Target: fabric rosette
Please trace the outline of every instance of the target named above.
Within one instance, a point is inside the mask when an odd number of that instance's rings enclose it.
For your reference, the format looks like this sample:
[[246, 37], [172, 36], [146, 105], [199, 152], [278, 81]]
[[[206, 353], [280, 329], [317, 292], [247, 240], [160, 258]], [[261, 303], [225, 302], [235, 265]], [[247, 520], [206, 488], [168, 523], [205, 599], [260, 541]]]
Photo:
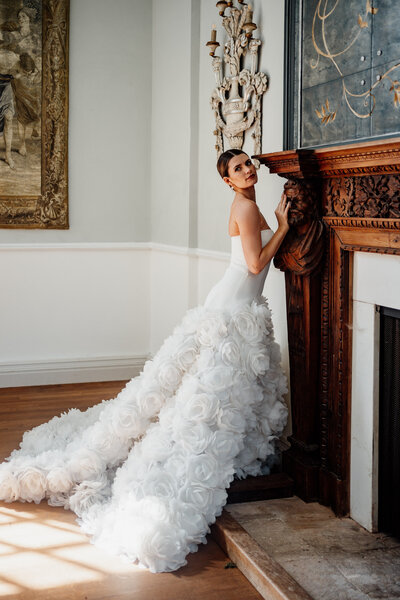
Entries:
[[109, 498], [110, 494], [110, 483], [104, 472], [103, 474], [92, 480], [85, 480], [74, 487], [72, 495], [69, 498], [68, 506], [76, 515], [81, 516], [93, 507], [101, 504]]
[[204, 346], [217, 347], [221, 340], [228, 335], [228, 330], [224, 319], [221, 314], [208, 314], [199, 324], [197, 330], [197, 337], [200, 344]]
[[234, 433], [229, 431], [215, 431], [213, 442], [209, 448], [209, 452], [219, 461], [223, 463], [233, 459], [240, 451], [243, 446], [243, 442], [241, 438]]
[[206, 450], [213, 442], [213, 433], [206, 423], [202, 422], [195, 422], [187, 420], [184, 416], [180, 416], [175, 420], [173, 428], [173, 435], [176, 442], [181, 445], [188, 454], [200, 454]]
[[[175, 519], [186, 533], [187, 538], [190, 545], [204, 543], [206, 543], [206, 536], [210, 531], [207, 520], [202, 512], [193, 509], [193, 504], [189, 502], [181, 503], [177, 511]], [[211, 505], [215, 506], [225, 502], [225, 498], [221, 496], [219, 503], [215, 501], [215, 495], [213, 492]], [[197, 551], [197, 545], [196, 547], [190, 551]]]
[[205, 453], [197, 455], [190, 455], [186, 463], [186, 475], [189, 482], [200, 484], [205, 487], [212, 488], [217, 487], [220, 482], [222, 476], [219, 463], [215, 457], [209, 453]]
[[118, 432], [114, 429], [112, 420], [104, 422], [102, 427], [92, 427], [88, 434], [86, 441], [87, 447], [106, 460], [107, 464], [112, 466], [117, 464], [128, 454], [129, 448], [126, 436], [120, 436], [121, 426], [118, 423]]
[[194, 513], [200, 512], [209, 524], [215, 522], [215, 518], [225, 504], [226, 503], [227, 493], [225, 489], [221, 487], [210, 488], [205, 486], [198, 482], [188, 481], [181, 489], [179, 493], [179, 498], [190, 506], [194, 507]]
[[197, 360], [195, 364], [195, 369], [192, 370], [193, 374], [201, 372], [205, 372], [209, 371], [215, 367], [217, 363], [218, 355], [213, 348], [202, 346], [201, 350]]
[[97, 452], [86, 447], [84, 447], [72, 453], [70, 458], [65, 466], [68, 468], [72, 478], [76, 482], [92, 479], [96, 479], [104, 469], [104, 463], [101, 456]]
[[227, 408], [221, 411], [221, 413], [218, 418], [218, 424], [221, 429], [231, 431], [237, 433], [243, 433], [246, 428], [246, 421], [242, 411], [238, 409], [231, 407], [233, 408]]
[[288, 410], [287, 406], [278, 399], [274, 404], [269, 413], [267, 419], [269, 424], [273, 429], [276, 433], [280, 434], [282, 432], [287, 420]]
[[259, 327], [262, 331], [265, 336], [267, 336], [271, 333], [273, 329], [271, 315], [272, 317], [271, 311], [265, 298], [261, 297], [262, 302], [253, 301], [251, 305], [251, 309], [256, 319], [257, 323]]
[[239, 345], [232, 339], [228, 339], [223, 341], [220, 347], [221, 358], [224, 364], [237, 368], [241, 366], [241, 354]]
[[18, 499], [20, 495], [20, 487], [18, 479], [14, 475], [12, 471], [11, 466], [6, 463], [3, 463], [0, 468], [0, 500], [7, 502], [12, 502]]
[[248, 346], [244, 348], [245, 358], [245, 363], [247, 368], [247, 372], [252, 374], [256, 377], [260, 376], [265, 375], [270, 366], [270, 362], [268, 348], [262, 346], [262, 344], [253, 344]]
[[257, 406], [262, 405], [264, 398], [263, 389], [258, 385], [254, 385], [253, 381], [245, 380], [243, 377], [242, 381], [242, 385], [233, 387], [230, 392], [230, 405], [237, 409], [242, 410], [244, 406]]
[[135, 489], [135, 495], [138, 500], [148, 497], [156, 497], [161, 498], [166, 502], [173, 501], [177, 495], [177, 484], [173, 474], [164, 470], [164, 469], [155, 467], [150, 471], [144, 479]]
[[133, 439], [141, 435], [145, 429], [148, 423], [148, 421], [133, 402], [126, 401], [120, 403], [111, 413], [109, 416], [109, 424], [106, 423], [99, 426], [99, 434], [110, 426], [114, 429], [114, 434], [122, 440]]
[[42, 469], [34, 466], [27, 466], [19, 470], [17, 477], [19, 485], [19, 499], [23, 501], [39, 503], [45, 497], [46, 487], [46, 476]]
[[[11, 456], [34, 456], [50, 450], [62, 449], [83, 430], [85, 426], [89, 426], [96, 419], [101, 409], [100, 405], [89, 409], [84, 413], [77, 409], [71, 409], [67, 412], [62, 413], [60, 416], [55, 416], [51, 420], [36, 427], [31, 430], [24, 433], [19, 449], [12, 452]], [[93, 415], [92, 421], [89, 419]]]
[[190, 338], [185, 338], [179, 346], [175, 348], [174, 353], [176, 361], [180, 369], [184, 372], [188, 371], [195, 361], [198, 355], [198, 345], [194, 337], [188, 337]]
[[199, 385], [206, 393], [217, 394], [220, 398], [222, 393], [229, 395], [230, 389], [237, 383], [240, 378], [240, 373], [232, 367], [224, 366], [217, 366], [210, 370], [203, 370], [198, 373]]
[[74, 483], [71, 477], [68, 469], [64, 467], [55, 467], [48, 472], [46, 476], [47, 482], [46, 488], [51, 494], [55, 494], [59, 493], [64, 494], [68, 493], [71, 489]]
[[179, 488], [186, 485], [186, 473], [187, 469], [186, 465], [188, 458], [186, 450], [179, 444], [175, 444], [174, 452], [165, 464], [165, 469], [169, 472], [173, 473]]
[[189, 551], [189, 547], [187, 543], [186, 532], [182, 529], [175, 528], [168, 523], [157, 522], [145, 522], [139, 531], [138, 540], [137, 551], [140, 558], [140, 563], [154, 573], [162, 571], [173, 571], [187, 564], [186, 557]]
[[263, 338], [263, 330], [259, 326], [257, 320], [250, 307], [244, 307], [237, 311], [232, 317], [232, 323], [235, 329], [246, 343], [254, 343], [261, 342]]
[[149, 387], [145, 386], [139, 390], [136, 397], [137, 401], [137, 408], [140, 415], [147, 418], [151, 418], [158, 413], [165, 402], [165, 396], [158, 387], [153, 385]]
[[216, 420], [220, 409], [219, 400], [215, 394], [203, 393], [193, 393], [189, 396], [183, 395], [179, 400], [179, 404], [177, 404], [184, 418], [195, 422], [214, 423]]
[[166, 431], [153, 424], [141, 442], [140, 447], [141, 460], [147, 464], [153, 464], [167, 460], [172, 455], [173, 451], [174, 442], [169, 431]]
[[181, 381], [182, 377], [182, 371], [179, 367], [174, 360], [170, 359], [171, 360], [166, 360], [160, 364], [158, 368], [157, 375], [158, 381], [161, 387], [168, 393], [173, 393], [176, 389]]
[[[274, 341], [271, 341], [269, 348], [271, 363], [274, 363], [275, 365], [279, 365], [281, 360], [281, 354], [280, 347], [278, 343]], [[280, 372], [281, 374], [281, 369]]]

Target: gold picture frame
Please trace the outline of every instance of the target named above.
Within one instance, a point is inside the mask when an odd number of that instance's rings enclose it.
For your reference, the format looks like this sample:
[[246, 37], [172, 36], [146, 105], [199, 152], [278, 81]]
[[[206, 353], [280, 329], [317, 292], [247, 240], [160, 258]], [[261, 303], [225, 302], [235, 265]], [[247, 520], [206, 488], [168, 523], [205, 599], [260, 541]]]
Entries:
[[[12, 142], [10, 151], [10, 140], [6, 141], [6, 135], [0, 131], [0, 138], [4, 137], [0, 152], [0, 166], [6, 175], [0, 177], [0, 228], [21, 228], [68, 229], [68, 65], [69, 43], [69, 0], [39, 0], [29, 1], [21, 0], [13, 21], [3, 24], [3, 33], [1, 37], [0, 50], [3, 54], [3, 66], [12, 52], [20, 59], [14, 67], [14, 76], [8, 76], [13, 85], [8, 90], [8, 94], [14, 94], [10, 101], [15, 103], [8, 115], [15, 113], [14, 117], [9, 117], [14, 137], [19, 149]], [[29, 83], [39, 71], [40, 64], [41, 76], [41, 94], [36, 88], [38, 114], [29, 118]], [[29, 147], [36, 149], [34, 171], [37, 178], [37, 193], [29, 193], [29, 186], [33, 179], [28, 168]], [[33, 15], [30, 38], [22, 36], [23, 28], [29, 27], [29, 18], [22, 13]], [[27, 108], [24, 110], [24, 88], [18, 99], [18, 85], [23, 86], [24, 77], [27, 82], [25, 95]], [[41, 55], [33, 46], [41, 38]], [[2, 0], [3, 10], [7, 17], [8, 0]], [[41, 26], [33, 21], [37, 14], [41, 14]], [[38, 131], [33, 120], [37, 118], [41, 125]], [[29, 60], [29, 48], [33, 49], [31, 54], [37, 61]], [[31, 134], [31, 140], [27, 138], [25, 146], [25, 131]], [[25, 121], [28, 125], [23, 125], [23, 112], [28, 114]], [[15, 6], [15, 0], [10, 0], [9, 4]], [[34, 25], [38, 33], [34, 36]], [[24, 173], [24, 164], [28, 165]]]

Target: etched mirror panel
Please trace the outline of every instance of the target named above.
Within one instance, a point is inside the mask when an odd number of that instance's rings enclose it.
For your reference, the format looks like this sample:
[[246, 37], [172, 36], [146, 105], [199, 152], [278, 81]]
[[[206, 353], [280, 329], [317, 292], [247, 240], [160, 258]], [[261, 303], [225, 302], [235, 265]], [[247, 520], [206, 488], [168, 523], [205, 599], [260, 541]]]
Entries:
[[286, 124], [287, 128], [286, 147], [313, 147], [400, 134], [400, 14], [400, 3], [396, 0], [303, 0], [299, 2], [287, 0], [287, 24], [287, 77], [297, 81], [297, 86], [287, 82], [288, 99]]

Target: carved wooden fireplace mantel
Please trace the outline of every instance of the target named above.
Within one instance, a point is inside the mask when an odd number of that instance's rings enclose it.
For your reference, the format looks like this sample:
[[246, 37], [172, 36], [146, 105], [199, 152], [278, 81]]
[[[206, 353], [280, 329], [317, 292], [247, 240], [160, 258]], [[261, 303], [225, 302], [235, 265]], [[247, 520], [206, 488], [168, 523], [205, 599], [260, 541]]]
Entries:
[[338, 516], [349, 513], [350, 465], [350, 438], [352, 327], [352, 268], [354, 251], [400, 254], [400, 137], [391, 139], [311, 150], [293, 150], [261, 155], [257, 157], [270, 171], [286, 178], [285, 189], [291, 201], [290, 220], [291, 228], [275, 260], [275, 265], [285, 272], [289, 347], [293, 433], [289, 438], [291, 446], [283, 455], [283, 469], [294, 478], [296, 493], [306, 501], [317, 500], [332, 507]]

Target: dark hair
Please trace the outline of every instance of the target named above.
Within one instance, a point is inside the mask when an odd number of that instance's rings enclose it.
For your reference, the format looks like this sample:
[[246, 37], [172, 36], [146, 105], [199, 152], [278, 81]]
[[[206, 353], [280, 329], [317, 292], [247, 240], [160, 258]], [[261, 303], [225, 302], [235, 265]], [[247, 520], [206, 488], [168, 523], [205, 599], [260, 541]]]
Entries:
[[34, 61], [30, 55], [26, 53], [22, 53], [20, 56], [20, 64], [22, 68], [26, 73], [30, 73], [34, 71], [36, 68], [35, 62]]
[[228, 176], [228, 165], [232, 157], [242, 154], [247, 154], [242, 150], [233, 148], [225, 151], [219, 157], [217, 163], [217, 169], [222, 179], [223, 178]]

